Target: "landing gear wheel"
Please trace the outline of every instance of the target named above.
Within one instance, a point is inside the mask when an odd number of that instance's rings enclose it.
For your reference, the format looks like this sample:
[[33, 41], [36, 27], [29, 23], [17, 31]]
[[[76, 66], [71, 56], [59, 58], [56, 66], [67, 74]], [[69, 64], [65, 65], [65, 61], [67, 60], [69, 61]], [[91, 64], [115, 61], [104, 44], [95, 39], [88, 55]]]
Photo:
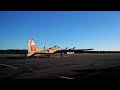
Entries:
[[51, 55], [47, 55], [48, 59], [50, 56]]

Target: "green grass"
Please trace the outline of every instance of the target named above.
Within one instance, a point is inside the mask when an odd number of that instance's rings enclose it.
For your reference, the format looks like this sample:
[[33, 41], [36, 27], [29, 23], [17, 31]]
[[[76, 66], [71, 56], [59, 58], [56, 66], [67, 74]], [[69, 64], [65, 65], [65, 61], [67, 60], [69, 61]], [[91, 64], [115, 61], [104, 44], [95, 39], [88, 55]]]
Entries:
[[[120, 53], [90, 53], [84, 54], [86, 53], [79, 53], [81, 54], [78, 53], [76, 54], [70, 54], [70, 56], [73, 55], [109, 55], [113, 54], [114, 55], [118, 55], [119, 54], [120, 56]], [[25, 57], [25, 54], [0, 54], [0, 58], [14, 57]], [[52, 54], [51, 56], [50, 54], [50, 58], [57, 57], [61, 57], [61, 55], [59, 54]], [[38, 54], [40, 55], [36, 55], [34, 56], [47, 57], [46, 55], [42, 55]], [[69, 56], [69, 53], [68, 55], [64, 54], [63, 53], [63, 58], [65, 56]]]
[[22, 54], [0, 54], [0, 58], [11, 57], [24, 57], [26, 55]]

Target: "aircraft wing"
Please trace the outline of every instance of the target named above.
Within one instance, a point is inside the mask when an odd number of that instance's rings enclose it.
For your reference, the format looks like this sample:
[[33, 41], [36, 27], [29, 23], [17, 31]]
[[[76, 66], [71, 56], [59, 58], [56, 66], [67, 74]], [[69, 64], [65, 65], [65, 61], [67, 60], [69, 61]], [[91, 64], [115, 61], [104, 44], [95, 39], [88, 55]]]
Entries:
[[60, 50], [53, 52], [56, 53], [63, 53], [70, 52], [81, 51], [85, 51], [92, 50], [94, 49], [74, 49], [76, 50], [72, 49], [74, 50], [70, 49], [72, 50]]

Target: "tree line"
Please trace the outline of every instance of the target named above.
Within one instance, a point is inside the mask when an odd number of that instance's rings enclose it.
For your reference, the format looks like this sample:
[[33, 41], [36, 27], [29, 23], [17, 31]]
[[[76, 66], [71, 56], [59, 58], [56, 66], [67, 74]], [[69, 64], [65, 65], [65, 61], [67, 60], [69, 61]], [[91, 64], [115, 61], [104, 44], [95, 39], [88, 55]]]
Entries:
[[[25, 54], [29, 51], [27, 49], [19, 50], [9, 49], [7, 50], [0, 50], [0, 54]], [[74, 53], [120, 53], [120, 51], [74, 51]]]

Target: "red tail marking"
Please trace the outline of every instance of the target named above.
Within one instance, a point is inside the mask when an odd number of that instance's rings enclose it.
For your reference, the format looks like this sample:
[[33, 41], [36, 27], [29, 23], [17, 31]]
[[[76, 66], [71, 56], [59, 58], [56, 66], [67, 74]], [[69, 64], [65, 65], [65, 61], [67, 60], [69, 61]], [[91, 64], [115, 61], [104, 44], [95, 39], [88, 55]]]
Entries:
[[36, 48], [33, 44], [31, 47], [31, 51], [36, 51]]
[[31, 37], [30, 42], [30, 46], [31, 44], [33, 39]]

